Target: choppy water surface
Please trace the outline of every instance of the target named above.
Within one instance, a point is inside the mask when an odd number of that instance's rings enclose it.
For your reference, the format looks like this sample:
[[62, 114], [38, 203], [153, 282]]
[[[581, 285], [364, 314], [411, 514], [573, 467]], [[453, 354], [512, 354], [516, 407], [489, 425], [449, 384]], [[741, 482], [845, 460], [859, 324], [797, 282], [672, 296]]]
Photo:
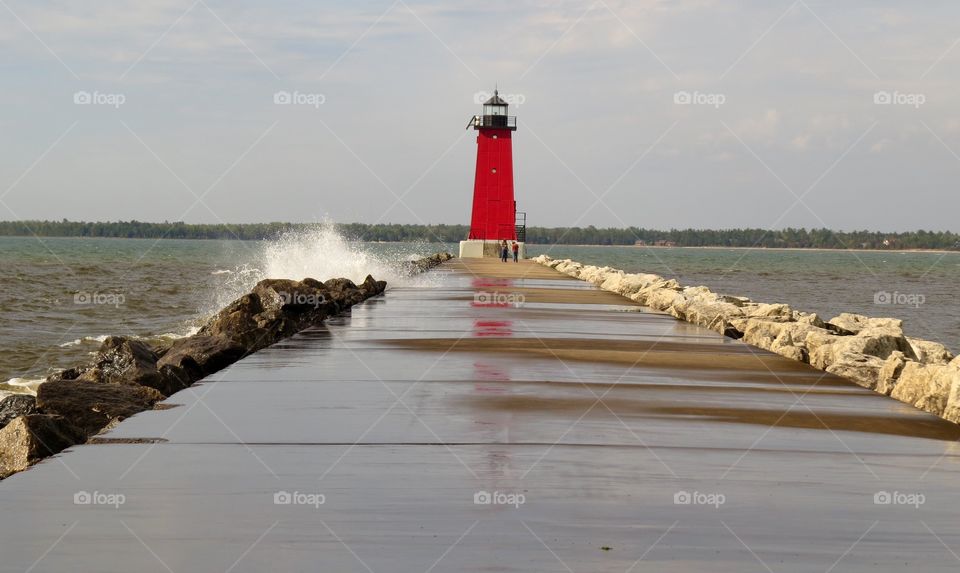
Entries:
[[906, 335], [941, 342], [954, 351], [960, 350], [960, 253], [895, 252], [889, 251], [827, 251], [813, 250], [677, 248], [556, 246], [528, 250], [530, 255], [546, 253], [555, 258], [569, 258], [590, 264], [620, 268], [630, 272], [650, 272], [677, 279], [683, 285], [704, 285], [719, 293], [746, 296], [761, 302], [784, 302], [799, 310], [819, 313], [825, 320], [842, 312], [851, 312], [874, 316], [888, 316], [904, 319]]
[[[184, 336], [196, 328], [200, 320], [248, 290], [261, 278], [347, 277], [360, 282], [368, 273], [396, 285], [406, 281], [394, 269], [395, 262], [444, 250], [455, 252], [456, 245], [417, 243], [348, 243], [329, 227], [261, 242], [58, 238], [0, 238], [0, 382], [0, 393], [26, 390], [52, 371], [86, 360], [106, 335], [138, 336], [147, 339]], [[797, 309], [820, 312], [826, 319], [842, 311], [904, 318], [908, 335], [940, 341], [955, 350], [960, 349], [960, 303], [956, 297], [960, 273], [960, 253], [917, 253], [605, 247], [529, 247], [530, 256], [542, 253], [638, 272], [651, 272], [675, 278], [688, 285], [703, 284], [718, 292], [748, 296], [760, 301], [787, 302]]]
[[327, 226], [308, 232], [290, 234], [276, 240], [263, 242], [166, 240], [0, 237], [0, 396], [34, 387], [42, 378], [56, 370], [85, 361], [107, 335], [137, 336], [146, 339], [180, 337], [194, 332], [200, 321], [242, 294], [263, 278], [327, 278], [344, 276], [361, 282], [368, 273], [394, 284], [405, 281], [394, 269], [395, 263], [449, 248], [445, 246], [409, 243], [348, 243]]

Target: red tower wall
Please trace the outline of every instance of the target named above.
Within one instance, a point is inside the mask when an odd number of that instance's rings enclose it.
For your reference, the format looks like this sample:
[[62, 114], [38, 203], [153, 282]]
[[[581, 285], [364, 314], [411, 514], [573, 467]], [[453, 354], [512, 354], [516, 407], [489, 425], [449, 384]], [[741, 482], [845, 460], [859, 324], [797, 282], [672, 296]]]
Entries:
[[511, 241], [516, 239], [511, 129], [482, 128], [478, 130], [477, 145], [477, 156], [470, 239], [501, 240], [505, 239]]

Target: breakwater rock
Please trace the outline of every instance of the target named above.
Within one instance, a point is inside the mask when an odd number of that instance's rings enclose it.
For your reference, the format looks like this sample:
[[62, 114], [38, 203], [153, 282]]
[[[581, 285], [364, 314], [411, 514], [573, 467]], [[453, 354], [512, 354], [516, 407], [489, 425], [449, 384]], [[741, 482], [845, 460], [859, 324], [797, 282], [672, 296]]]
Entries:
[[24, 469], [37, 461], [78, 443], [136, 413], [153, 408], [157, 402], [244, 357], [315, 324], [385, 290], [386, 283], [369, 276], [360, 286], [347, 279], [337, 278], [322, 282], [308, 278], [301, 281], [270, 279], [261, 281], [252, 290], [217, 313], [196, 334], [159, 347], [126, 337], [108, 337], [89, 364], [68, 369], [50, 377], [38, 387], [37, 396], [11, 396], [0, 402], [0, 478]]
[[825, 320], [816, 314], [798, 311], [783, 303], [759, 303], [743, 297], [714, 293], [704, 286], [682, 286], [677, 281], [652, 274], [631, 274], [615, 268], [586, 265], [568, 259], [558, 260], [542, 255], [532, 260], [570, 276], [590, 282], [605, 290], [617, 293], [641, 304], [746, 343], [810, 365], [821, 370], [846, 378], [860, 385], [956, 423], [960, 423], [960, 359], [942, 344], [909, 337], [904, 334], [901, 320], [892, 318], [875, 318], [847, 313]]
[[455, 257], [450, 252], [441, 252], [430, 256], [413, 261], [407, 261], [403, 263], [403, 270], [410, 275], [418, 274], [429, 270]]

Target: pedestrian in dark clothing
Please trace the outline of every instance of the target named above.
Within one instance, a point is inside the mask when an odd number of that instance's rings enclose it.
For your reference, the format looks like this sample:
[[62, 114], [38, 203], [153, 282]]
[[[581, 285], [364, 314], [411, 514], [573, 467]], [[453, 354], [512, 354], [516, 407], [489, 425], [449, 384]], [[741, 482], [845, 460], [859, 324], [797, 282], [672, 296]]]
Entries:
[[501, 262], [507, 262], [508, 258], [508, 246], [506, 240], [502, 240], [501, 245]]

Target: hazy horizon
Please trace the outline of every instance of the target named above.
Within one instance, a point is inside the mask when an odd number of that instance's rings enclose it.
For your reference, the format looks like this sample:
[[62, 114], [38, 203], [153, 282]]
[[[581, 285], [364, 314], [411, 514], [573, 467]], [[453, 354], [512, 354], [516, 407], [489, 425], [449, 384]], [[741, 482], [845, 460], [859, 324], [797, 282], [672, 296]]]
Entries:
[[[282, 224], [299, 225], [316, 225], [331, 224], [335, 226], [354, 225], [371, 225], [375, 223], [367, 223], [360, 221], [332, 221], [328, 220], [298, 221], [286, 220], [282, 221], [222, 222], [199, 222], [193, 223], [185, 221], [127, 220], [73, 220], [68, 218], [66, 222], [73, 223], [100, 224], [115, 224], [136, 222], [153, 225], [176, 224], [182, 223], [189, 225], [227, 225], [225, 226]], [[577, 228], [586, 228], [592, 226], [598, 229], [611, 229], [624, 230], [632, 227], [655, 231], [685, 230], [700, 231], [731, 231], [753, 229], [764, 229], [764, 227], [677, 227], [601, 226], [586, 224], [580, 224]], [[844, 230], [826, 228], [833, 232], [864, 232], [897, 234], [919, 232], [945, 233], [954, 232], [948, 229], [925, 228], [897, 230], [866, 228]], [[390, 221], [379, 221], [376, 225], [411, 225], [434, 226], [440, 225], [469, 227], [470, 221], [456, 222], [434, 221], [427, 221], [423, 223], [405, 223]], [[550, 228], [573, 228], [565, 225], [548, 226], [543, 225], [529, 225], [529, 227]], [[25, 222], [30, 220], [9, 220], [0, 220], [0, 224]], [[816, 230], [820, 227], [792, 228], [798, 230]], [[60, 223], [62, 220], [43, 220], [52, 223]], [[775, 230], [783, 230], [788, 227], [779, 227]]]
[[126, 2], [108, 6], [8, 0], [0, 11], [0, 40], [7, 87], [0, 96], [3, 161], [0, 165], [0, 219], [181, 221], [195, 223], [302, 221], [420, 224], [469, 220], [475, 153], [474, 133], [463, 128], [496, 84], [520, 122], [514, 141], [517, 200], [530, 225], [709, 229], [798, 227], [899, 232], [926, 229], [959, 231], [960, 196], [952, 185], [960, 171], [960, 113], [952, 104], [960, 95], [957, 3], [932, 2], [920, 10], [889, 2], [748, 1], [735, 6], [714, 0], [448, 3], [403, 1], [265, 4], [208, 0]]

